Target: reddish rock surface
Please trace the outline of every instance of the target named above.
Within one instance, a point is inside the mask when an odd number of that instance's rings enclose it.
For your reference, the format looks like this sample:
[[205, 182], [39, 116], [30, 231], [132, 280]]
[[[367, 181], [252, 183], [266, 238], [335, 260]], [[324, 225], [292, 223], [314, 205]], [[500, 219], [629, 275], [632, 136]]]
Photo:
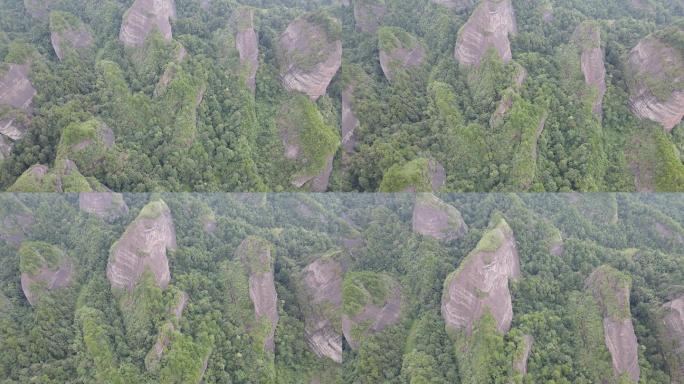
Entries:
[[352, 108], [352, 103], [354, 91], [354, 87], [350, 85], [345, 88], [341, 95], [342, 99], [342, 147], [347, 154], [353, 153], [356, 145], [356, 136], [355, 134], [356, 130], [359, 126], [359, 120], [355, 115]]
[[136, 0], [124, 15], [119, 36], [124, 45], [136, 47], [142, 46], [149, 35], [156, 29], [166, 41], [170, 41], [172, 38], [171, 20], [176, 18], [176, 8], [173, 0]]
[[509, 62], [512, 58], [509, 35], [517, 33], [515, 15], [511, 0], [485, 0], [480, 3], [461, 30], [458, 37], [455, 50], [455, 57], [462, 66], [478, 66], [488, 50], [493, 47], [504, 62]]
[[[34, 97], [37, 93], [28, 77], [30, 66], [29, 64], [9, 64], [7, 69], [0, 78], [0, 108], [4, 107], [12, 108], [26, 112], [30, 112], [30, 106]], [[17, 121], [16, 113], [11, 111], [4, 117], [0, 118], [0, 134], [12, 140], [17, 140], [22, 138], [26, 132], [26, 127]]]
[[256, 85], [256, 74], [258, 67], [258, 38], [254, 29], [253, 18], [253, 10], [249, 8], [240, 8], [236, 13], [238, 28], [235, 39], [240, 60], [240, 64], [244, 67], [247, 72], [246, 81], [246, 85], [254, 92]]
[[665, 332], [663, 343], [665, 344], [669, 354], [667, 357], [672, 383], [677, 383], [684, 382], [684, 295], [683, 295], [665, 304], [663, 308], [665, 314], [662, 322]]
[[365, 33], [375, 33], [379, 25], [387, 12], [387, 8], [385, 4], [384, 0], [353, 0], [353, 10], [356, 30]]
[[416, 196], [416, 200], [413, 211], [412, 227], [414, 232], [440, 240], [448, 241], [457, 239], [461, 237], [467, 232], [468, 228], [463, 220], [459, 211], [451, 205], [443, 202], [434, 195], [426, 193], [421, 193]]
[[594, 22], [584, 22], [577, 27], [573, 36], [574, 43], [581, 49], [581, 69], [587, 85], [596, 91], [593, 107], [593, 113], [600, 119], [603, 113], [602, 110], [603, 100], [606, 90], [606, 85], [605, 81], [606, 73], [604, 61], [604, 53], [601, 46], [600, 26]]
[[80, 210], [100, 217], [107, 220], [114, 220], [120, 217], [125, 216], [128, 212], [128, 207], [123, 199], [122, 195], [118, 193], [114, 193], [110, 191], [105, 191], [103, 192], [83, 192], [79, 194], [79, 206]]

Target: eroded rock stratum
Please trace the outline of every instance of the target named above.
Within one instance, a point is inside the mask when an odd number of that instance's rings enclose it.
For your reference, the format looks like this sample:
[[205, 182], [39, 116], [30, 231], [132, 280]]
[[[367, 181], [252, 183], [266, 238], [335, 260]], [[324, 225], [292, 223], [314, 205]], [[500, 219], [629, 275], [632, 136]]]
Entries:
[[478, 66], [490, 48], [494, 49], [504, 62], [509, 62], [512, 58], [509, 38], [509, 34], [515, 34], [517, 30], [515, 15], [511, 0], [485, 0], [480, 3], [461, 30], [458, 37], [455, 50], [455, 57], [462, 66]]
[[581, 69], [585, 79], [586, 84], [595, 92], [592, 112], [601, 119], [602, 111], [603, 100], [606, 90], [606, 73], [604, 61], [604, 53], [601, 46], [600, 26], [595, 22], [584, 22], [577, 27], [573, 36], [573, 41], [581, 50]]
[[448, 276], [445, 282], [442, 300], [441, 311], [447, 327], [453, 330], [463, 330], [469, 335], [472, 331], [475, 323], [487, 312], [491, 313], [496, 323], [497, 330], [502, 333], [507, 332], [510, 328], [513, 315], [511, 295], [509, 289], [509, 280], [518, 278], [520, 274], [519, 256], [516, 247], [516, 242], [513, 232], [506, 221], [502, 218], [498, 218], [495, 225], [486, 232], [478, 243], [475, 249], [466, 257], [457, 270]]
[[69, 13], [63, 12], [52, 12], [50, 15], [50, 20], [51, 42], [54, 50], [59, 60], [63, 60], [66, 54], [71, 50], [79, 51], [91, 47], [93, 43], [93, 38], [91, 32], [85, 24], [75, 16]]
[[427, 193], [417, 194], [413, 212], [412, 226], [414, 232], [440, 240], [450, 241], [462, 237], [469, 230], [463, 219], [460, 213], [454, 206], [445, 203], [432, 194]]
[[0, 67], [0, 135], [14, 141], [21, 139], [26, 134], [27, 128], [26, 119], [20, 118], [26, 116], [30, 111], [30, 107], [33, 99], [37, 92], [33, 86], [28, 76], [30, 71], [30, 63], [18, 64], [8, 64], [4, 71]]
[[172, 39], [172, 35], [171, 20], [176, 18], [176, 9], [174, 0], [136, 0], [124, 15], [120, 31], [119, 38], [124, 45], [135, 47], [142, 46], [149, 35], [156, 30], [160, 33], [164, 40], [169, 41]]
[[667, 357], [672, 383], [684, 382], [684, 294], [675, 299], [663, 305], [664, 315], [662, 322], [664, 329], [663, 341], [667, 351]]
[[237, 24], [237, 32], [235, 37], [236, 47], [238, 51], [241, 65], [246, 72], [246, 85], [254, 92], [256, 85], [256, 74], [258, 67], [258, 57], [259, 53], [258, 46], [258, 38], [254, 28], [254, 23], [253, 19], [254, 13], [253, 9], [249, 8], [241, 8], [236, 11], [235, 17]]
[[113, 288], [125, 289], [131, 292], [147, 269], [151, 272], [157, 285], [165, 289], [171, 279], [166, 251], [176, 249], [176, 234], [172, 216], [169, 208], [163, 200], [157, 200], [147, 204], [141, 211], [136, 219], [131, 223], [118, 241], [112, 246], [107, 267], [107, 276]]
[[416, 37], [399, 28], [393, 27], [383, 27], [378, 30], [379, 50], [380, 48], [379, 56], [381, 67], [385, 76], [389, 81], [393, 80], [397, 71], [406, 70], [419, 66], [423, 63], [426, 53], [424, 46]]

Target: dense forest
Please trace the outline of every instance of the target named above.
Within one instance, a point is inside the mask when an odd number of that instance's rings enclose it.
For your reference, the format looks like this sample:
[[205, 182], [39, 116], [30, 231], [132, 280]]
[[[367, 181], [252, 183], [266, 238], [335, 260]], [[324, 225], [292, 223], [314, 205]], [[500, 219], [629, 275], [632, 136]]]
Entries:
[[684, 378], [684, 227], [684, 200], [680, 195], [581, 194], [359, 194], [5, 194], [0, 195], [0, 379], [4, 383], [583, 383], [681, 383]]
[[684, 108], [684, 7], [679, 0], [245, 0], [48, 0], [3, 0], [0, 9], [0, 189], [18, 192], [75, 192], [109, 190], [125, 192], [304, 191], [439, 191], [443, 192], [506, 191], [684, 191], [684, 134], [681, 122]]

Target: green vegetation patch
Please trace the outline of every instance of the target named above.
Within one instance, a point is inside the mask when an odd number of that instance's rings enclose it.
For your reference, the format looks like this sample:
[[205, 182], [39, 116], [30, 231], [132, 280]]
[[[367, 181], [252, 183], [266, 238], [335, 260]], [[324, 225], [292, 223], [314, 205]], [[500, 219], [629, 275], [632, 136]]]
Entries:
[[366, 271], [360, 272], [351, 272], [346, 275], [343, 284], [342, 292], [343, 296], [343, 309], [344, 313], [350, 316], [355, 316], [362, 312], [364, 307], [370, 304], [378, 306], [383, 306], [391, 290], [392, 280], [389, 276], [378, 273]]
[[380, 192], [403, 192], [410, 188], [416, 192], [429, 192], [432, 190], [429, 173], [427, 158], [419, 158], [403, 164], [396, 164], [389, 168], [385, 173], [379, 188]]
[[142, 208], [137, 218], [146, 219], [156, 219], [164, 213], [169, 211], [168, 207], [164, 201], [160, 199], [158, 199], [147, 204]]
[[311, 12], [304, 16], [304, 19], [315, 25], [322, 27], [326, 33], [326, 37], [328, 42], [333, 42], [341, 39], [342, 29], [340, 22], [336, 19], [332, 17], [325, 11], [319, 10], [320, 11]]
[[74, 30], [80, 28], [83, 24], [80, 19], [72, 14], [67, 12], [59, 11], [54, 11], [50, 13], [50, 28], [51, 32], [63, 32], [67, 30]]
[[20, 264], [20, 271], [23, 273], [27, 273], [30, 275], [34, 275], [38, 273], [40, 269], [46, 267], [53, 270], [57, 269], [64, 258], [64, 252], [55, 246], [41, 241], [28, 241], [23, 242], [19, 250]]
[[[244, 262], [250, 273], [265, 273], [270, 272], [273, 264], [274, 256], [274, 247], [270, 242], [260, 237], [254, 236], [250, 236], [245, 239], [238, 250], [238, 257]], [[261, 255], [265, 253], [269, 255], [269, 259], [265, 262], [261, 260]]]
[[379, 46], [381, 50], [389, 53], [398, 48], [411, 49], [418, 43], [417, 39], [402, 29], [397, 27], [392, 27], [384, 26], [379, 28], [377, 33]]
[[512, 231], [505, 219], [501, 218], [497, 220], [497, 224], [492, 228], [486, 231], [478, 243], [475, 249], [470, 253], [472, 254], [480, 252], [494, 252], [502, 246], [506, 235], [511, 233]]
[[615, 319], [624, 319], [631, 318], [629, 302], [629, 294], [631, 287], [631, 277], [607, 265], [603, 265], [596, 269], [589, 278], [588, 284], [594, 295], [601, 305], [605, 315]]

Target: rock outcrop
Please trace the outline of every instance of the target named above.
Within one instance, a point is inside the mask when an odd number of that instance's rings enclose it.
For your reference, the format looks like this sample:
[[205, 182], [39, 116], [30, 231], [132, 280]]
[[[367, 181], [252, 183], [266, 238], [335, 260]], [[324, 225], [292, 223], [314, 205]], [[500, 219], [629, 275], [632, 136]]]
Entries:
[[381, 184], [379, 188], [380, 192], [408, 192], [412, 193], [419, 192], [436, 192], [443, 186], [446, 178], [445, 169], [440, 163], [432, 159], [418, 158], [406, 163], [394, 165], [387, 170], [383, 176]]
[[342, 326], [344, 336], [350, 346], [355, 350], [359, 348], [362, 340], [372, 333], [380, 331], [400, 321], [402, 310], [402, 296], [399, 284], [388, 275], [369, 272], [353, 272], [346, 275], [343, 285], [343, 303]]
[[604, 53], [601, 46], [600, 26], [595, 22], [588, 21], [579, 25], [575, 31], [573, 37], [574, 43], [581, 49], [581, 69], [585, 79], [585, 83], [597, 93], [594, 95], [593, 110], [594, 115], [601, 119], [603, 114], [602, 110], [603, 100], [606, 90], [606, 73], [604, 61]]
[[534, 340], [533, 336], [529, 335], [523, 335], [522, 340], [523, 344], [521, 353], [514, 362], [513, 366], [515, 370], [523, 376], [527, 374], [527, 362], [529, 358]]
[[126, 229], [120, 238], [111, 248], [107, 268], [107, 276], [113, 288], [125, 289], [131, 293], [145, 271], [149, 270], [153, 275], [156, 284], [162, 288], [166, 288], [170, 280], [170, 273], [166, 251], [176, 249], [176, 235], [172, 215], [164, 200], [158, 200], [149, 203], [141, 210], [138, 216]]
[[118, 218], [124, 216], [128, 213], [128, 207], [123, 198], [123, 195], [106, 190], [107, 191], [87, 192], [83, 192], [79, 194], [79, 207], [81, 211], [98, 216], [108, 221], [116, 220]]
[[353, 9], [355, 24], [355, 29], [360, 32], [367, 33], [375, 33], [375, 32], [382, 21], [387, 12], [387, 8], [384, 0], [353, 0]]
[[256, 74], [259, 62], [258, 59], [258, 38], [254, 28], [253, 18], [254, 10], [249, 8], [241, 8], [236, 11], [235, 17], [237, 25], [237, 32], [235, 37], [236, 47], [238, 51], [241, 65], [246, 73], [246, 85], [254, 92], [256, 85]]
[[113, 149], [115, 142], [115, 137], [111, 128], [101, 121], [93, 118], [83, 122], [77, 122], [70, 124], [64, 128], [57, 149], [57, 158], [68, 158], [72, 160], [76, 163], [80, 170], [87, 174], [92, 172], [97, 166], [104, 162], [107, 154]]
[[275, 348], [274, 336], [276, 327], [279, 320], [277, 294], [275, 288], [273, 265], [274, 260], [271, 255], [272, 245], [265, 240], [254, 236], [250, 236], [243, 240], [236, 251], [236, 256], [243, 264], [249, 276], [249, 295], [254, 307], [254, 313], [256, 321], [259, 327], [263, 329], [262, 324], [268, 324], [268, 330], [265, 335], [263, 342], [263, 348], [268, 351], [274, 352]]
[[667, 303], [663, 306], [664, 313], [663, 324], [665, 333], [662, 341], [668, 353], [667, 359], [672, 383], [684, 382], [684, 294], [674, 300]]
[[603, 316], [603, 323], [605, 343], [611, 355], [614, 374], [619, 377], [625, 374], [634, 382], [639, 382], [640, 371], [638, 360], [638, 345], [632, 324], [629, 303], [629, 298], [631, 286], [631, 279], [627, 276], [609, 266], [605, 265], [594, 270], [585, 283], [586, 288], [590, 291], [594, 298], [598, 303]]
[[340, 316], [342, 305], [342, 287], [344, 272], [342, 264], [331, 256], [324, 256], [309, 264], [304, 270], [304, 282], [306, 294], [308, 298], [305, 306], [311, 308], [305, 316], [305, 332], [308, 344], [319, 357], [326, 357], [338, 363], [342, 363], [342, 336], [339, 328]]
[[142, 46], [149, 35], [156, 30], [160, 33], [164, 40], [169, 41], [172, 39], [172, 35], [171, 20], [176, 19], [176, 9], [174, 0], [136, 0], [124, 15], [122, 25], [120, 30], [119, 39], [125, 46], [136, 47]]
[[83, 192], [104, 191], [107, 189], [95, 179], [91, 177], [87, 178], [82, 175], [74, 162], [67, 158], [58, 158], [55, 163], [55, 167], [51, 170], [48, 166], [40, 164], [36, 164], [32, 166], [21, 175], [8, 190], [10, 192], [21, 192], [25, 193], [36, 192], [42, 192], [46, 193], [53, 192]]
[[466, 224], [463, 220], [459, 211], [453, 206], [443, 202], [433, 194], [425, 193], [421, 193], [416, 196], [416, 200], [413, 211], [412, 226], [414, 232], [440, 240], [449, 241], [457, 239], [463, 236], [469, 230]]
[[352, 103], [354, 92], [354, 85], [349, 85], [343, 90], [341, 95], [342, 111], [341, 123], [342, 139], [342, 146], [346, 154], [351, 154], [355, 151], [356, 141], [356, 129], [359, 127], [360, 123], [352, 108]]
[[93, 43], [93, 38], [91, 32], [85, 24], [75, 16], [69, 13], [63, 12], [52, 12], [50, 15], [50, 22], [51, 42], [54, 50], [59, 60], [63, 60], [68, 51], [72, 49], [78, 51], [91, 47]]
[[297, 19], [290, 23], [279, 39], [279, 51], [280, 75], [283, 86], [290, 91], [298, 91], [307, 94], [312, 100], [316, 100], [325, 93], [329, 84], [341, 66], [342, 44], [340, 39], [341, 29], [339, 22], [320, 12], [306, 15]]
[[0, 238], [10, 245], [18, 248], [26, 236], [34, 220], [33, 215], [23, 203], [12, 194], [3, 192], [0, 196]]
[[499, 332], [504, 333], [510, 329], [513, 314], [511, 296], [508, 285], [510, 279], [517, 279], [520, 275], [519, 258], [516, 247], [516, 241], [512, 230], [503, 218], [498, 218], [495, 225], [486, 232], [478, 243], [476, 247], [462, 262], [458, 269], [448, 276], [445, 282], [441, 308], [442, 315], [448, 329], [463, 330], [468, 334], [472, 332], [475, 323], [487, 312], [491, 313], [496, 323], [496, 327]]
[[21, 139], [25, 134], [27, 130], [26, 119], [22, 119], [26, 114], [30, 113], [30, 108], [33, 98], [37, 93], [28, 77], [30, 70], [30, 64], [8, 64], [5, 73], [0, 69], [1, 76], [0, 77], [0, 136], [4, 136], [13, 141]]
[[477, 7], [459, 33], [455, 49], [455, 57], [462, 66], [478, 66], [490, 48], [494, 48], [497, 53], [505, 62], [509, 62], [512, 58], [509, 35], [517, 33], [515, 15], [511, 0], [484, 0]]
[[68, 286], [72, 280], [73, 272], [73, 265], [63, 251], [53, 245], [42, 242], [23, 242], [19, 251], [22, 289], [27, 299], [31, 305], [35, 305], [40, 297], [42, 293], [53, 291]]
[[[631, 51], [627, 65], [632, 79], [630, 83], [630, 102], [633, 113], [640, 118], [650, 120], [661, 124], [667, 132], [671, 131], [675, 125], [679, 124], [684, 116], [684, 54], [668, 44], [654, 34], [641, 40]], [[679, 33], [684, 34], [680, 28]], [[670, 33], [677, 33], [675, 30]]]
[[447, 8], [459, 11], [466, 9], [470, 7], [474, 4], [474, 0], [430, 0], [435, 4], [443, 6]]
[[405, 70], [422, 65], [426, 54], [425, 48], [417, 38], [399, 28], [393, 27], [383, 27], [378, 30], [379, 50], [379, 58], [382, 70], [386, 78], [391, 82], [398, 70]]

